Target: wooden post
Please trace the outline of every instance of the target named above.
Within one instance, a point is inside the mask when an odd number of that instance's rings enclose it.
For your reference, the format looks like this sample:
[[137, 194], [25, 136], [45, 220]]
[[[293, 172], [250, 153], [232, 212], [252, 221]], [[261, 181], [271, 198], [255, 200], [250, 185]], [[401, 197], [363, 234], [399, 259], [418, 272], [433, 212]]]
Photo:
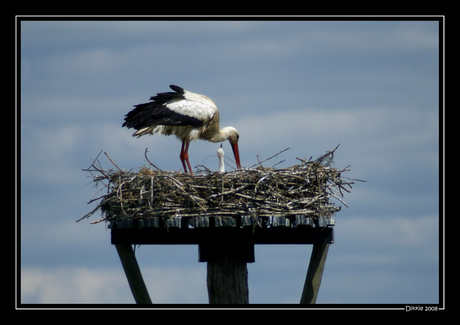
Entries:
[[324, 243], [322, 244], [314, 244], [312, 252], [305, 282], [300, 302], [300, 304], [315, 304], [319, 290], [323, 272], [329, 247], [330, 244]]
[[130, 287], [134, 297], [137, 304], [152, 304], [150, 297], [145, 284], [138, 264], [132, 248], [130, 244], [115, 244], [116, 248], [123, 266]]
[[227, 243], [221, 242], [214, 247], [214, 251], [212, 255], [208, 257], [207, 274], [207, 281], [209, 304], [249, 304], [248, 277], [246, 254], [242, 245], [234, 245], [235, 243], [229, 242]]
[[223, 229], [206, 240], [199, 244], [199, 262], [207, 262], [207, 283], [209, 302], [211, 304], [249, 304], [248, 276], [247, 263], [255, 262], [254, 253], [254, 243], [245, 243], [234, 228], [227, 229]]

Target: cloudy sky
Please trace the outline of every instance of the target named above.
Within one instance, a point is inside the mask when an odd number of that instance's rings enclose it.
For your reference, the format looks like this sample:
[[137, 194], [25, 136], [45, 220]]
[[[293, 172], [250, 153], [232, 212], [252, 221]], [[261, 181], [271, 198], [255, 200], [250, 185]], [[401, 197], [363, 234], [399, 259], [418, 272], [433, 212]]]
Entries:
[[[110, 243], [110, 231], [104, 223], [90, 225], [99, 215], [79, 223], [74, 222], [95, 207], [87, 203], [99, 192], [84, 171], [102, 149], [123, 169], [145, 166], [144, 150], [148, 147], [150, 159], [162, 169], [180, 170], [180, 142], [171, 137], [153, 136], [132, 138], [132, 131], [121, 127], [124, 116], [135, 104], [145, 102], [157, 92], [169, 91], [169, 85], [174, 84], [212, 98], [220, 109], [221, 126], [233, 125], [239, 130], [241, 163], [247, 167], [288, 147], [293, 148], [266, 165], [285, 159], [279, 168], [297, 164], [295, 157], [316, 157], [340, 144], [335, 156], [335, 167], [352, 166], [345, 176], [362, 179], [344, 199], [348, 206], [336, 214], [335, 242], [330, 249], [317, 302], [325, 304], [394, 304], [438, 303], [439, 299], [439, 23], [435, 21], [21, 21], [20, 26], [21, 109], [20, 113], [21, 223], [20, 261], [21, 299], [22, 303], [135, 303], [115, 249]], [[152, 299], [156, 303], [207, 303], [206, 264], [198, 262], [197, 246], [141, 246], [135, 251]], [[311, 251], [311, 245], [257, 245], [256, 262], [248, 265], [250, 303], [299, 303]], [[202, 163], [212, 169], [218, 169], [217, 144], [196, 141], [190, 149], [192, 167]], [[103, 155], [100, 160], [105, 168], [113, 167]], [[224, 151], [233, 159], [229, 144], [225, 142]]]

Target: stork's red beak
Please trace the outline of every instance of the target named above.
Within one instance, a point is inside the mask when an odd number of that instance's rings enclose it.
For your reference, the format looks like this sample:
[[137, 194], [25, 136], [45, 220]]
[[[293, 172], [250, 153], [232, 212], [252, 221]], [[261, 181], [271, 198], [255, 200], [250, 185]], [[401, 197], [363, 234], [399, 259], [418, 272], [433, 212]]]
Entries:
[[235, 159], [237, 169], [241, 169], [240, 158], [239, 154], [238, 143], [231, 143]]

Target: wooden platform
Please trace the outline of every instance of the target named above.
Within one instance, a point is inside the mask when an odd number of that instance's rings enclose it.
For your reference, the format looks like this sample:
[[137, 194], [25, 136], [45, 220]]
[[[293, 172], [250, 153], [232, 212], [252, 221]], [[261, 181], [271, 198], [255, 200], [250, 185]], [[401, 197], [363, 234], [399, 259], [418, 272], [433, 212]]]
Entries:
[[165, 219], [155, 218], [113, 220], [109, 226], [112, 232], [112, 244], [201, 244], [216, 241], [224, 234], [230, 233], [240, 241], [244, 243], [257, 244], [333, 244], [333, 227], [336, 219], [320, 217], [316, 219], [299, 215], [291, 218], [281, 217], [228, 217], [224, 218], [216, 217], [195, 217], [189, 218], [181, 217]]
[[198, 262], [207, 262], [207, 285], [210, 304], [249, 304], [248, 283], [248, 274], [246, 264], [255, 262], [254, 244], [313, 244], [313, 250], [300, 303], [307, 304], [315, 303], [319, 288], [329, 245], [334, 242], [334, 231], [335, 219], [323, 217], [314, 218], [298, 215], [293, 217], [274, 216], [270, 217], [179, 217], [163, 219], [158, 217], [138, 219], [128, 218], [110, 221], [112, 243], [116, 246], [132, 291], [137, 303], [144, 304], [151, 304], [150, 298], [134, 254], [131, 245], [136, 244], [198, 244]]

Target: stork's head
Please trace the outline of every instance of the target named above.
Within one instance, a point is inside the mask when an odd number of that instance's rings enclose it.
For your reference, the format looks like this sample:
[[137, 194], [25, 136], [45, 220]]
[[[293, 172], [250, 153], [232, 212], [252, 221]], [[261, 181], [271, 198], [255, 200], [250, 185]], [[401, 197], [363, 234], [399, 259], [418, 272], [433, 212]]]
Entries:
[[222, 129], [221, 132], [225, 134], [225, 138], [228, 139], [232, 147], [235, 159], [237, 169], [241, 169], [240, 159], [238, 146], [239, 136], [238, 131], [233, 127], [229, 126]]

